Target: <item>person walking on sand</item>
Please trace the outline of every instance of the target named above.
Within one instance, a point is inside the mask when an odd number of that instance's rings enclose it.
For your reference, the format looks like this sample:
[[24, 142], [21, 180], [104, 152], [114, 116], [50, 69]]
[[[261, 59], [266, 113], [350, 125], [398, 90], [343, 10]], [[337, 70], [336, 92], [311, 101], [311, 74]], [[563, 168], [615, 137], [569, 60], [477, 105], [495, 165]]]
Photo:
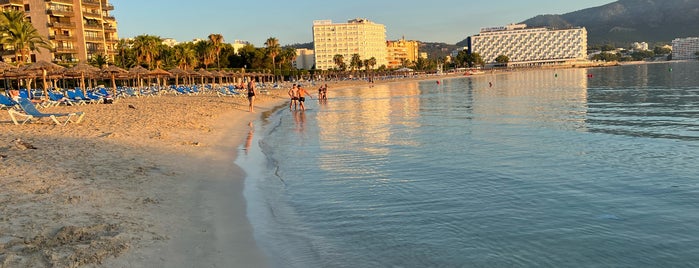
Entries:
[[247, 86], [247, 92], [249, 104], [249, 112], [254, 112], [254, 101], [256, 93], [255, 88], [255, 81], [253, 77], [248, 83]]
[[293, 105], [295, 111], [298, 104], [297, 101], [298, 101], [297, 92], [297, 85], [295, 84], [293, 84], [291, 89], [288, 92], [288, 94], [290, 98], [290, 103], [289, 108], [291, 111], [292, 107]]
[[304, 100], [305, 102], [305, 96], [307, 96], [310, 98], [312, 98], [312, 96], [304, 89], [300, 86], [298, 86], [297, 93], [299, 105], [302, 111], [305, 111]]

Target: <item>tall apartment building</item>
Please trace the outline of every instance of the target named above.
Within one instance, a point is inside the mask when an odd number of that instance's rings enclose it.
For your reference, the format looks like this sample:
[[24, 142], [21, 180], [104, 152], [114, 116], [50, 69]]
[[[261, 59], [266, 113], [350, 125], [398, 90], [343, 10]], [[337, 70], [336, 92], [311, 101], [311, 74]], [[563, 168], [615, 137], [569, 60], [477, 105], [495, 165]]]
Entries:
[[53, 45], [53, 51], [39, 49], [39, 52], [32, 55], [32, 60], [43, 60], [60, 64], [71, 64], [80, 61], [86, 61], [97, 55], [103, 55], [113, 61], [116, 54], [116, 47], [118, 40], [116, 19], [109, 14], [115, 8], [106, 0], [0, 0], [0, 6], [4, 9], [11, 9], [24, 11], [27, 17], [40, 34], [48, 39]]
[[585, 60], [587, 53], [587, 32], [585, 28], [579, 28], [559, 30], [552, 30], [544, 28], [527, 28], [525, 24], [511, 24], [503, 27], [482, 28], [479, 34], [468, 37], [468, 50], [479, 54], [487, 64], [491, 65], [495, 63], [495, 59], [500, 55], [506, 55], [509, 59], [509, 66], [519, 67], [562, 64]]
[[334, 56], [338, 54], [343, 56], [345, 62], [348, 66], [353, 54], [358, 54], [361, 60], [375, 58], [377, 63], [375, 68], [384, 65], [388, 65], [387, 57], [386, 38], [386, 31], [384, 25], [375, 23], [365, 19], [358, 18], [344, 23], [333, 24], [331, 20], [319, 20], [313, 22], [313, 33], [316, 69], [325, 70], [332, 69], [337, 67], [334, 61]]
[[677, 38], [672, 41], [672, 60], [681, 60], [696, 59], [697, 57], [696, 53], [699, 52], [699, 37], [691, 37], [687, 38]]
[[412, 62], [416, 62], [419, 56], [419, 41], [408, 41], [403, 38], [396, 41], [386, 41], [388, 58], [387, 59], [388, 63], [387, 68], [397, 68], [402, 66], [403, 61]]

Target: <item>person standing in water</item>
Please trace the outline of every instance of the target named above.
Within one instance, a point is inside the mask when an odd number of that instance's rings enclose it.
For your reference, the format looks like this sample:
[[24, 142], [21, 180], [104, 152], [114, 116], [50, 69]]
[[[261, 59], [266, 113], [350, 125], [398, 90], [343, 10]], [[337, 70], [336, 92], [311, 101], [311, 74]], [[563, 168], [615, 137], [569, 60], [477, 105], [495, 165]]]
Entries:
[[247, 92], [249, 104], [249, 112], [254, 112], [254, 101], [256, 93], [255, 89], [256, 87], [254, 78], [251, 78], [247, 85]]
[[293, 84], [291, 89], [288, 92], [288, 94], [290, 98], [290, 103], [289, 108], [291, 111], [292, 107], [293, 105], [295, 110], [298, 104], [297, 101], [298, 101], [297, 92], [297, 85], [295, 84]]
[[300, 86], [298, 86], [297, 93], [299, 105], [302, 111], [305, 111], [304, 100], [305, 102], [305, 96], [307, 96], [310, 98], [312, 98], [311, 94], [309, 93], [304, 89]]

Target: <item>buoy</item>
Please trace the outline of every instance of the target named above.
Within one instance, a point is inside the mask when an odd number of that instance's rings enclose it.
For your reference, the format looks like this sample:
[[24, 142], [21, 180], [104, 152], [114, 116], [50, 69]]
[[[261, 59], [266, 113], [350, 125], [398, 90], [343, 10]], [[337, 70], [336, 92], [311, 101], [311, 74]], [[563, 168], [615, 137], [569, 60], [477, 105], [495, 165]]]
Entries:
[[436, 82], [439, 86], [440, 82], [440, 81], [436, 81]]
[[669, 68], [669, 72], [672, 72], [672, 68]]

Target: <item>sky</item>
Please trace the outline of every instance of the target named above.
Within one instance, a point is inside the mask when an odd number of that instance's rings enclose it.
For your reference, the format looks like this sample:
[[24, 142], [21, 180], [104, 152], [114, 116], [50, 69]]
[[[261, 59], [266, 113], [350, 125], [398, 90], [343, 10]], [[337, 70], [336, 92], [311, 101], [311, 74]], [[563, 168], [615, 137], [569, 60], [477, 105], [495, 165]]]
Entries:
[[506, 25], [523, 21], [537, 15], [548, 14], [562, 14], [615, 2], [611, 0], [498, 0], [483, 1], [451, 0], [434, 1], [426, 0], [361, 0], [341, 1], [319, 0], [298, 0], [294, 1], [274, 0], [113, 0], [109, 2], [116, 7], [111, 14], [117, 18], [119, 38], [127, 38], [145, 34], [175, 39], [181, 42], [191, 41], [196, 38], [205, 39], [212, 33], [222, 34], [226, 43], [241, 39], [261, 48], [269, 37], [277, 38], [281, 45], [312, 42], [312, 25], [314, 20], [331, 20], [336, 23], [342, 23], [355, 18], [365, 18], [376, 23], [385, 25], [388, 40], [396, 40], [402, 38], [427, 42], [440, 42], [453, 44], [479, 32], [480, 28]]

